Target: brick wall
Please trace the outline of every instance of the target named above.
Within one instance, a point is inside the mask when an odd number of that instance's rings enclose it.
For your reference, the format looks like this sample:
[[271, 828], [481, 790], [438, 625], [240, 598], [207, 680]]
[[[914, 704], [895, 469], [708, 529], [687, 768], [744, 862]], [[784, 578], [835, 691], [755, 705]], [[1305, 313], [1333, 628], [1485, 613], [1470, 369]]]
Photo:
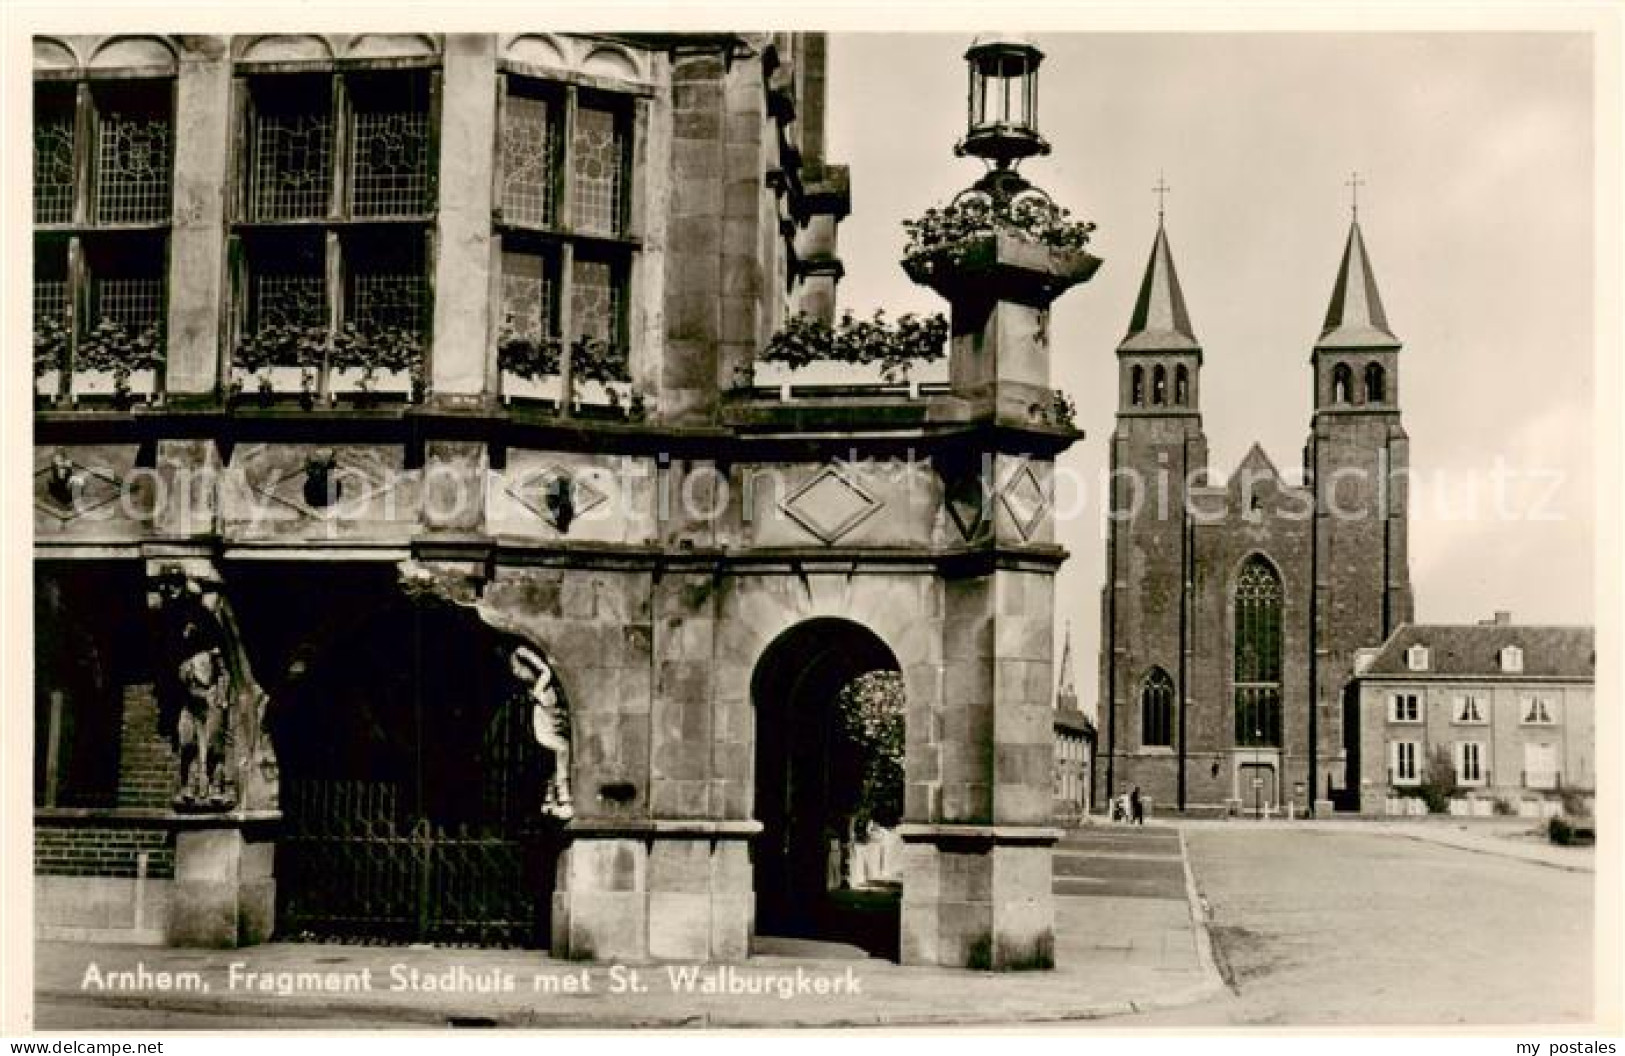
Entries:
[[171, 833], [162, 829], [99, 825], [56, 825], [44, 820], [36, 822], [34, 846], [34, 866], [36, 875], [131, 877], [137, 876], [137, 855], [143, 851], [149, 854], [147, 876], [152, 877], [172, 877], [174, 854]]
[[177, 784], [177, 760], [170, 742], [159, 731], [157, 702], [151, 684], [138, 684], [124, 687], [120, 744], [117, 806], [156, 809], [169, 809]]

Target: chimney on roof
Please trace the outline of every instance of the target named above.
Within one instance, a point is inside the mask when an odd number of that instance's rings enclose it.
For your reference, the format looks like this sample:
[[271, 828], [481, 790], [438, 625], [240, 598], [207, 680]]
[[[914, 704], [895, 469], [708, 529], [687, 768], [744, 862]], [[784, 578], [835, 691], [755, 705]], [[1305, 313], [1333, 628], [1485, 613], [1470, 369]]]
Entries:
[[1482, 626], [1510, 626], [1512, 623], [1512, 615], [1510, 611], [1500, 610], [1496, 610], [1491, 620], [1480, 621]]

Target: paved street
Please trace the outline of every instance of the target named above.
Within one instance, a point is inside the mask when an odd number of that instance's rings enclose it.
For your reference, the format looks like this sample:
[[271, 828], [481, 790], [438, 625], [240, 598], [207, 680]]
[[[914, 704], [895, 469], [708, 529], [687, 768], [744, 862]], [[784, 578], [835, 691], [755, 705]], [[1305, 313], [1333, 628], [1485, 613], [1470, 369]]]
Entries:
[[1586, 1021], [1592, 1008], [1592, 875], [1418, 840], [1357, 826], [1316, 828], [1193, 824], [1185, 830], [1197, 887], [1209, 904], [1216, 955], [1233, 989], [1225, 997], [1190, 1007], [1120, 1020], [1125, 1025], [1319, 1024], [1512, 1024]]

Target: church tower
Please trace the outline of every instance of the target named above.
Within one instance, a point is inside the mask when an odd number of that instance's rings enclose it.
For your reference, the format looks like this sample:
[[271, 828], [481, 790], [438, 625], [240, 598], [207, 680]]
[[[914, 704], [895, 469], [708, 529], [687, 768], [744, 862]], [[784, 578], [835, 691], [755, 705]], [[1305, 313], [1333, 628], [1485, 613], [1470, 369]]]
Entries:
[[1348, 688], [1355, 649], [1382, 642], [1397, 625], [1413, 618], [1407, 547], [1408, 441], [1400, 417], [1399, 339], [1391, 332], [1355, 212], [1321, 333], [1312, 353], [1315, 411], [1305, 458], [1315, 495], [1313, 644], [1310, 777], [1319, 814], [1333, 797], [1358, 799], [1358, 716]]
[[1107, 579], [1103, 592], [1102, 679], [1104, 780], [1100, 792], [1108, 797], [1136, 784], [1157, 803], [1184, 806], [1184, 775], [1177, 761], [1182, 749], [1187, 680], [1190, 545], [1186, 506], [1186, 487], [1205, 478], [1208, 452], [1199, 410], [1202, 349], [1193, 331], [1160, 209], [1158, 226], [1127, 334], [1117, 348], [1120, 400], [1111, 449]]

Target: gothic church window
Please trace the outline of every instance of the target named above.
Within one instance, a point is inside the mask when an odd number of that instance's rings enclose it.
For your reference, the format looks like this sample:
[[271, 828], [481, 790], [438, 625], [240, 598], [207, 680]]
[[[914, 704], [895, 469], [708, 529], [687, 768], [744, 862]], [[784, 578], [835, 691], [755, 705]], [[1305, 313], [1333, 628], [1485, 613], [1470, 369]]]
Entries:
[[1165, 366], [1157, 365], [1153, 371], [1152, 394], [1152, 403], [1159, 406], [1165, 405], [1167, 400], [1167, 376]]
[[1370, 363], [1365, 370], [1365, 395], [1367, 403], [1382, 403], [1386, 401], [1385, 371], [1379, 363]]
[[1141, 692], [1141, 743], [1145, 746], [1171, 746], [1172, 740], [1174, 689], [1172, 679], [1162, 668], [1156, 667], [1145, 677]]
[[1179, 406], [1187, 406], [1189, 402], [1189, 373], [1187, 367], [1182, 364], [1176, 367], [1175, 378], [1175, 384], [1174, 403]]
[[1131, 375], [1131, 403], [1135, 406], [1143, 406], [1145, 399], [1145, 380], [1143, 367], [1137, 365], [1132, 368]]
[[1234, 620], [1234, 644], [1235, 740], [1241, 746], [1279, 746], [1282, 742], [1282, 616], [1284, 593], [1280, 576], [1265, 558], [1254, 554], [1242, 568], [1235, 591]]

